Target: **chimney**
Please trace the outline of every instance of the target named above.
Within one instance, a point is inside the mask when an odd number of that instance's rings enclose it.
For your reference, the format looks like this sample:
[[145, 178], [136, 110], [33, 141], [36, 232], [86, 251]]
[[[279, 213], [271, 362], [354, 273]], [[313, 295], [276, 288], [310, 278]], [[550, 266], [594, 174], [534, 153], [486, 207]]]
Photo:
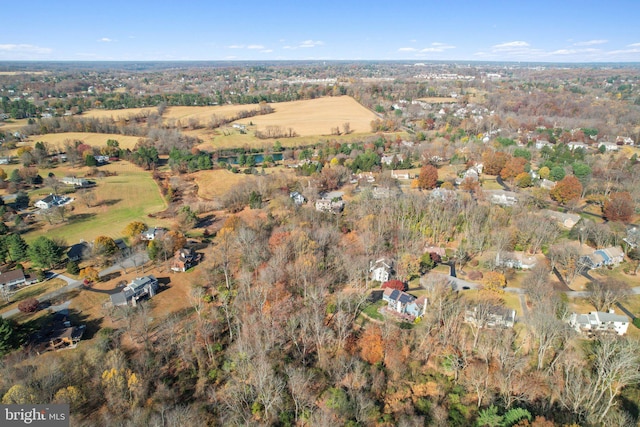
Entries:
[[609, 314], [615, 314], [614, 308], [613, 310], [611, 307], [608, 311]]

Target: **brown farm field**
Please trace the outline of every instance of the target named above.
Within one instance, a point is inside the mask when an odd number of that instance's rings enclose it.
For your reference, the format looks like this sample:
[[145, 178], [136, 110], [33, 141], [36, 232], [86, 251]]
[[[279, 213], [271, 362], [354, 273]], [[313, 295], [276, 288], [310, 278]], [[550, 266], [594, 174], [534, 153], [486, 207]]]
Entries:
[[112, 110], [96, 109], [87, 111], [82, 113], [80, 117], [85, 118], [111, 118], [115, 120], [124, 119], [140, 115], [146, 116], [153, 112], [158, 110], [154, 107], [143, 107], [141, 108], [130, 108], [126, 109]]
[[[198, 196], [204, 199], [213, 200], [220, 197], [237, 185], [248, 179], [251, 175], [240, 173], [233, 173], [225, 169], [210, 170], [200, 171], [191, 174], [198, 186]], [[292, 170], [288, 170], [280, 168], [269, 168], [265, 170], [267, 174], [293, 174]]]
[[110, 139], [117, 140], [121, 148], [126, 149], [133, 149], [140, 137], [135, 136], [130, 136], [118, 134], [92, 133], [80, 132], [69, 132], [65, 133], [56, 133], [30, 136], [23, 145], [33, 145], [37, 142], [41, 141], [49, 144], [53, 148], [64, 149], [65, 141], [69, 140], [71, 141], [78, 140], [82, 141], [88, 145], [98, 147], [106, 146], [106, 141]]

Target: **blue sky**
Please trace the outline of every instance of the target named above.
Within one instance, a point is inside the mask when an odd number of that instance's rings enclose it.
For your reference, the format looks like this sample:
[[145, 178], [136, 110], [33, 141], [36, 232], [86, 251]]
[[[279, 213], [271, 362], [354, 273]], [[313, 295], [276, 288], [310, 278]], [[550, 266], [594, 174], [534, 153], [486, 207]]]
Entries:
[[34, 0], [26, 3], [11, 1], [3, 4], [0, 28], [0, 60], [351, 60], [464, 60], [554, 62], [640, 62], [640, 30], [636, 27], [640, 14], [640, 0], [583, 0], [437, 1], [431, 0], [394, 2], [386, 0], [309, 2], [305, 0], [291, 1], [218, 0], [202, 1], [113, 1], [107, 2]]

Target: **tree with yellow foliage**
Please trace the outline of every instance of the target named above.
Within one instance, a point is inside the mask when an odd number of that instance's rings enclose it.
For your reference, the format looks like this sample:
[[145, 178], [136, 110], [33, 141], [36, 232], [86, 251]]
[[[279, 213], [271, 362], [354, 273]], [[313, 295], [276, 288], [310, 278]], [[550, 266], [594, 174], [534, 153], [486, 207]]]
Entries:
[[498, 293], [503, 293], [507, 283], [505, 276], [501, 273], [497, 272], [489, 272], [484, 275], [484, 289], [492, 291]]
[[359, 341], [359, 344], [361, 356], [364, 360], [371, 364], [375, 364], [383, 360], [384, 354], [384, 344], [381, 331], [378, 326], [370, 326], [365, 331]]

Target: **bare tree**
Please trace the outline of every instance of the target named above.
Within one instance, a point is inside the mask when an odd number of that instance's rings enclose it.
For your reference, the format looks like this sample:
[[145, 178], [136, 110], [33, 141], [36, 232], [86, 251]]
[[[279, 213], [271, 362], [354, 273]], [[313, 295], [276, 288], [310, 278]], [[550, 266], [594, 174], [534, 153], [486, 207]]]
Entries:
[[593, 305], [597, 311], [605, 311], [610, 309], [628, 295], [630, 291], [627, 284], [617, 279], [608, 278], [603, 281], [595, 281], [587, 283], [587, 289], [590, 293], [589, 294], [588, 299]]

